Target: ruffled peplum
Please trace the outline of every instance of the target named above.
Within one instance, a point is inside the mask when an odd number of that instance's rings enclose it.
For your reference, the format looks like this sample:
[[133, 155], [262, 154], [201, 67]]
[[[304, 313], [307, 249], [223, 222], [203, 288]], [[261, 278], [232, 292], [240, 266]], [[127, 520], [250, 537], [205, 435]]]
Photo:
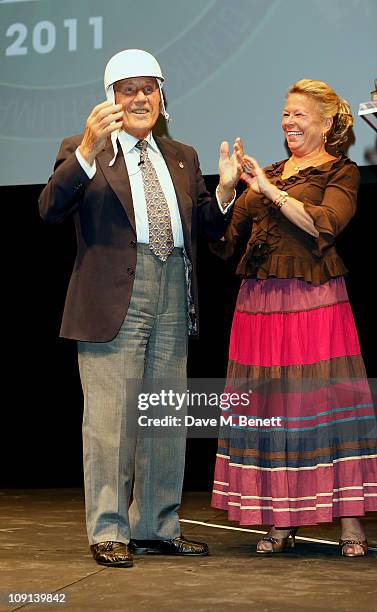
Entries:
[[250, 190], [245, 194], [245, 206], [251, 213], [253, 220], [251, 233], [246, 250], [237, 267], [237, 274], [247, 278], [255, 278], [264, 280], [270, 277], [282, 278], [298, 278], [314, 285], [322, 284], [333, 278], [345, 275], [348, 271], [334, 245], [336, 234], [340, 231], [337, 227], [336, 214], [321, 204], [321, 200], [316, 201], [309, 196], [313, 195], [321, 196], [332, 176], [336, 175], [347, 163], [355, 167], [344, 155], [333, 162], [329, 162], [317, 167], [309, 167], [286, 179], [281, 178], [285, 160], [274, 163], [265, 169], [266, 176], [279, 188], [288, 192], [301, 184], [303, 195], [307, 190], [308, 196], [300, 197], [305, 209], [312, 218], [315, 226], [319, 233], [318, 238], [313, 237], [298, 228], [284, 217], [267, 198]]

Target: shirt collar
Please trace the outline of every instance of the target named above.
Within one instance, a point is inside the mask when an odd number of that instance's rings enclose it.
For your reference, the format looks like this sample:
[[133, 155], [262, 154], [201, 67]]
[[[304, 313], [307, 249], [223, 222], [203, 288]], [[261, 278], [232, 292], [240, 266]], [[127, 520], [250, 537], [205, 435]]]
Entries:
[[[136, 145], [139, 139], [133, 136], [124, 130], [120, 130], [118, 136], [119, 141], [125, 154], [130, 152]], [[159, 150], [153, 136], [151, 131], [145, 139], [148, 143], [148, 147], [151, 147], [155, 152], [159, 152]]]

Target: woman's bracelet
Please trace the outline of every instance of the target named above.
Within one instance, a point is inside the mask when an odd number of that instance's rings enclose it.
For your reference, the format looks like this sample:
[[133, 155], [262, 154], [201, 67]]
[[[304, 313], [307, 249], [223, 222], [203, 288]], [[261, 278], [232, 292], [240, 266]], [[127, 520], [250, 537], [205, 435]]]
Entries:
[[277, 197], [273, 200], [273, 203], [276, 208], [279, 209], [281, 208], [289, 197], [289, 195], [286, 191], [280, 190]]

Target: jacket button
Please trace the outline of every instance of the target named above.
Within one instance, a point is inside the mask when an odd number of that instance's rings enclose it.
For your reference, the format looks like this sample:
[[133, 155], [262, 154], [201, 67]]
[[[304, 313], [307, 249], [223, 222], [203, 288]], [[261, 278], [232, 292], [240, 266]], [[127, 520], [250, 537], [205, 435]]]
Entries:
[[136, 248], [136, 241], [132, 240], [131, 241], [130, 243], [129, 243], [132, 248]]
[[132, 267], [128, 267], [127, 270], [130, 275], [133, 275], [134, 273], [134, 269]]

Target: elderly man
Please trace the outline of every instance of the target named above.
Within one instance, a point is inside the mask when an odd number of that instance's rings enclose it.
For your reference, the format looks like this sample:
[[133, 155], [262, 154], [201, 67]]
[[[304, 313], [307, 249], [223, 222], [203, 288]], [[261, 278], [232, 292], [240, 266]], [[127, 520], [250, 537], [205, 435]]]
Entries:
[[231, 157], [226, 141], [220, 147], [220, 181], [215, 198], [209, 198], [194, 149], [178, 142], [153, 136], [152, 132], [160, 112], [167, 118], [162, 92], [163, 77], [157, 60], [144, 50], [124, 50], [111, 58], [105, 70], [106, 101], [96, 106], [89, 115], [83, 135], [70, 137], [62, 142], [53, 173], [40, 197], [40, 214], [49, 223], [60, 222], [73, 213], [77, 235], [78, 251], [68, 290], [60, 335], [78, 341], [79, 365], [84, 397], [83, 442], [87, 531], [94, 559], [102, 565], [128, 567], [133, 565], [133, 552], [178, 555], [207, 555], [207, 544], [186, 540], [181, 534], [177, 510], [180, 506], [184, 468], [185, 436], [179, 435], [164, 438], [141, 436], [135, 423], [138, 380], [159, 378], [186, 380], [187, 332], [197, 334], [196, 242], [199, 230], [214, 240], [222, 235], [227, 223], [236, 185], [242, 170], [242, 144], [237, 138]]

